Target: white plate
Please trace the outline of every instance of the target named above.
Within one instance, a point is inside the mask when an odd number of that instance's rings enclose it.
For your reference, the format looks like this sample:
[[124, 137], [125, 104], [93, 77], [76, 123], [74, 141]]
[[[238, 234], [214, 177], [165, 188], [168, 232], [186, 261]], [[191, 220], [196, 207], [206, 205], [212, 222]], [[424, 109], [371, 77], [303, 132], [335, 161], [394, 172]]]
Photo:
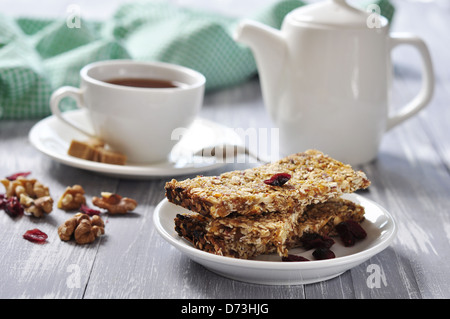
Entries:
[[342, 197], [348, 199], [365, 206], [365, 221], [361, 224], [367, 233], [367, 237], [363, 240], [358, 241], [353, 247], [346, 247], [341, 244], [339, 239], [335, 239], [335, 243], [331, 248], [337, 258], [325, 260], [315, 260], [312, 256], [312, 250], [306, 251], [300, 248], [291, 250], [290, 253], [304, 256], [311, 260], [307, 262], [282, 262], [280, 257], [276, 254], [260, 256], [253, 260], [246, 260], [220, 256], [205, 252], [195, 248], [189, 242], [178, 236], [174, 229], [174, 219], [177, 213], [188, 212], [184, 209], [171, 203], [166, 199], [159, 203], [154, 212], [154, 221], [156, 228], [162, 237], [184, 254], [213, 272], [228, 278], [245, 282], [270, 285], [286, 285], [307, 284], [331, 279], [356, 266], [388, 247], [396, 235], [397, 227], [393, 218], [386, 210], [374, 202], [356, 194], [347, 194]]
[[[40, 121], [32, 127], [29, 133], [29, 139], [32, 145], [45, 154], [57, 161], [70, 166], [112, 176], [126, 178], [149, 178], [167, 176], [173, 176], [189, 174], [195, 174], [218, 168], [226, 164], [226, 161], [220, 161], [213, 157], [192, 156], [195, 152], [205, 147], [222, 144], [242, 145], [242, 140], [235, 131], [225, 126], [200, 118], [196, 119], [192, 125], [171, 153], [169, 161], [150, 165], [135, 165], [131, 163], [126, 165], [114, 165], [89, 161], [71, 156], [67, 154], [72, 139], [86, 140], [87, 138], [76, 130], [61, 122], [53, 115]], [[64, 115], [71, 121], [84, 124], [87, 130], [93, 131], [85, 110], [66, 111]]]

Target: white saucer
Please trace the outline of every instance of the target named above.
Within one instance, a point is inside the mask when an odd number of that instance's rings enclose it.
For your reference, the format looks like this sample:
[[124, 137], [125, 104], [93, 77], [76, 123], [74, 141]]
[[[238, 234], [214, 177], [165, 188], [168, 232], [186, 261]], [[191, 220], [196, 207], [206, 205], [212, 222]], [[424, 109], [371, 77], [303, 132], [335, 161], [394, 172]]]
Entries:
[[359, 241], [352, 247], [344, 247], [337, 238], [331, 249], [335, 254], [337, 258], [325, 260], [315, 260], [312, 256], [313, 250], [306, 251], [300, 248], [294, 249], [288, 253], [304, 256], [310, 260], [306, 262], [282, 262], [280, 257], [276, 254], [260, 256], [253, 260], [246, 260], [220, 256], [205, 252], [195, 248], [189, 242], [178, 236], [174, 229], [174, 219], [176, 214], [188, 211], [165, 200], [159, 203], [154, 212], [154, 222], [157, 230], [163, 238], [180, 251], [195, 261], [212, 271], [225, 277], [240, 281], [259, 284], [274, 285], [288, 285], [307, 284], [331, 279], [364, 262], [390, 245], [397, 232], [397, 227], [393, 218], [385, 209], [374, 202], [356, 194], [347, 194], [342, 197], [348, 199], [365, 206], [365, 221], [361, 224], [368, 234], [364, 240]]
[[[76, 130], [61, 122], [53, 115], [40, 121], [32, 127], [29, 133], [29, 140], [33, 146], [56, 161], [74, 167], [116, 177], [141, 179], [146, 178], [195, 174], [225, 166], [226, 161], [219, 161], [213, 157], [206, 157], [194, 156], [195, 152], [205, 147], [221, 144], [242, 145], [242, 140], [235, 131], [227, 127], [205, 119], [197, 118], [187, 132], [173, 150], [168, 161], [149, 165], [135, 165], [131, 163], [126, 165], [114, 165], [89, 161], [71, 156], [67, 154], [72, 139], [86, 140], [87, 138]], [[87, 130], [92, 129], [85, 110], [66, 111], [64, 115], [71, 121], [83, 124]]]

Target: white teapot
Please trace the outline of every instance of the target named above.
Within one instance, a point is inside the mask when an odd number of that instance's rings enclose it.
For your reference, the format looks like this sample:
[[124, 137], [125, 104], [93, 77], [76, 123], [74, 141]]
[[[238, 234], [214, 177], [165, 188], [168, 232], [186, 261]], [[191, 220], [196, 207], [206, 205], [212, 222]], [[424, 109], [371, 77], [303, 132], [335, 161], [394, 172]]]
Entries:
[[[349, 5], [343, 0], [330, 0], [296, 8], [285, 17], [281, 29], [277, 30], [257, 22], [248, 20], [240, 22], [234, 39], [250, 47], [255, 57], [259, 73], [264, 102], [280, 135], [279, 148], [282, 156], [312, 148], [320, 150], [344, 162], [354, 165], [366, 163], [376, 158], [382, 137], [385, 132], [412, 116], [426, 106], [431, 99], [434, 87], [434, 77], [430, 54], [424, 42], [416, 36], [404, 33], [390, 34], [388, 20], [371, 12], [365, 12]], [[391, 50], [399, 44], [409, 44], [419, 50], [423, 63], [423, 77], [421, 90], [415, 98], [393, 115], [389, 114], [389, 99], [392, 68], [391, 63]]]

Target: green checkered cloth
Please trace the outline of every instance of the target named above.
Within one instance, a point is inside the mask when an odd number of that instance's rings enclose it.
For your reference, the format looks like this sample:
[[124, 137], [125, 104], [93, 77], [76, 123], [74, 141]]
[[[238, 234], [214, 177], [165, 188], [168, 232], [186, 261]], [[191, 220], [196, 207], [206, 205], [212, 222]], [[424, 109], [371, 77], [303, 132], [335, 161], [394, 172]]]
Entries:
[[[250, 49], [234, 41], [232, 35], [240, 19], [223, 16], [215, 13], [177, 7], [168, 3], [151, 1], [147, 3], [129, 3], [122, 5], [108, 21], [87, 21], [82, 18], [78, 29], [75, 20], [61, 19], [11, 18], [0, 14], [0, 119], [25, 119], [40, 118], [50, 114], [49, 99], [52, 92], [57, 88], [64, 85], [79, 86], [79, 71], [84, 65], [97, 61], [111, 59], [132, 59], [144, 61], [159, 61], [178, 64], [197, 70], [206, 76], [206, 91], [216, 90], [239, 84], [256, 74], [257, 68]], [[284, 16], [292, 10], [306, 3], [298, 0], [284, 0], [275, 3], [251, 18], [276, 28], [280, 28]], [[370, 1], [363, 5], [365, 9], [369, 3], [378, 3], [382, 14], [391, 20], [394, 8], [387, 0]], [[65, 98], [63, 108], [68, 109], [75, 107], [72, 100]]]

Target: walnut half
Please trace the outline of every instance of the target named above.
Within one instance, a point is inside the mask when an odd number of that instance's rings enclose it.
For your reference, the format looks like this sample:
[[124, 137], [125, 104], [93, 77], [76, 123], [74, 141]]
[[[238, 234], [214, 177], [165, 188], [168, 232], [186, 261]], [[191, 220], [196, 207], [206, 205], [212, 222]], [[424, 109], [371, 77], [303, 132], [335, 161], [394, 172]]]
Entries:
[[49, 196], [45, 196], [34, 199], [22, 193], [20, 196], [20, 203], [24, 207], [25, 211], [29, 213], [38, 218], [44, 216], [44, 214], [48, 214], [52, 211], [53, 205], [53, 199]]
[[6, 190], [6, 196], [9, 197], [15, 196], [19, 198], [22, 193], [32, 198], [37, 198], [50, 195], [48, 187], [45, 186], [35, 179], [28, 179], [24, 177], [20, 176], [15, 181], [10, 181], [6, 179], [2, 179], [1, 182], [4, 186]]
[[71, 218], [64, 222], [58, 229], [58, 234], [61, 240], [68, 241], [73, 238], [75, 239], [76, 243], [81, 244], [86, 244], [91, 243], [98, 237], [105, 233], [104, 228], [105, 226], [103, 221], [100, 217], [96, 215], [91, 218], [87, 215], [82, 213], [77, 213]]
[[44, 185], [35, 179], [28, 179], [23, 176], [19, 176], [16, 180], [11, 181], [7, 179], [2, 179], [0, 181], [4, 186], [6, 190], [6, 197], [17, 197], [26, 212], [31, 214], [36, 217], [41, 217], [51, 212], [53, 207], [53, 200], [50, 196], [49, 188]]
[[101, 198], [93, 196], [92, 203], [96, 206], [105, 209], [112, 214], [124, 214], [130, 211], [133, 211], [137, 206], [136, 200], [129, 198], [121, 196], [117, 194], [106, 192], [101, 192]]
[[75, 185], [71, 187], [70, 186], [66, 188], [65, 192], [63, 193], [58, 201], [57, 206], [59, 208], [67, 211], [80, 209], [81, 205], [86, 203], [86, 199], [84, 195], [85, 193], [84, 189], [79, 185]]

